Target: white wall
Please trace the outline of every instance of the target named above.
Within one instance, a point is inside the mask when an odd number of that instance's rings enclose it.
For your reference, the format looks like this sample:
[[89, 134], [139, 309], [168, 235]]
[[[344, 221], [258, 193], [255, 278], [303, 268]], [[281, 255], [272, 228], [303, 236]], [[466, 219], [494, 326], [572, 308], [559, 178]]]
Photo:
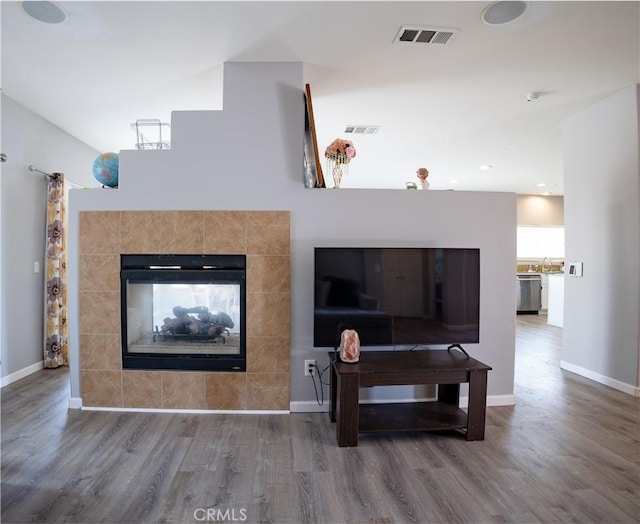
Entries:
[[2, 94], [2, 152], [7, 155], [7, 161], [1, 164], [0, 190], [1, 194], [1, 284], [1, 323], [0, 334], [3, 384], [10, 382], [12, 377], [20, 377], [23, 370], [29, 371], [43, 362], [43, 333], [44, 279], [43, 273], [34, 274], [34, 262], [39, 262], [41, 269], [44, 265], [44, 253], [46, 209], [46, 183], [44, 175], [28, 171], [27, 166], [32, 164], [46, 172], [63, 172], [67, 178], [83, 185], [98, 185], [92, 174], [92, 163], [99, 153]]
[[312, 348], [313, 247], [327, 245], [379, 245], [477, 247], [481, 248], [481, 343], [465, 347], [475, 357], [492, 366], [488, 389], [495, 403], [512, 403], [515, 336], [515, 299], [513, 288], [516, 236], [516, 201], [514, 193], [490, 193], [348, 189], [304, 189], [302, 176], [304, 116], [302, 65], [297, 63], [230, 63], [225, 65], [224, 111], [174, 112], [172, 119], [172, 149], [167, 151], [121, 151], [119, 189], [76, 192], [70, 196], [71, 222], [69, 253], [72, 397], [81, 397], [77, 324], [78, 311], [77, 294], [78, 213], [83, 210], [187, 210], [191, 209], [240, 210], [291, 210], [291, 310], [291, 398], [293, 403], [315, 404], [314, 388], [309, 378], [303, 376], [303, 359], [316, 358], [321, 364], [327, 361], [326, 352]]
[[524, 195], [517, 195], [517, 226], [562, 226], [564, 223], [564, 200], [562, 196]]
[[640, 256], [640, 190], [638, 85], [633, 85], [567, 119], [563, 124], [563, 136], [565, 159], [565, 204], [566, 262], [579, 261], [584, 263], [584, 276], [580, 278], [565, 277], [565, 291], [563, 367], [630, 393], [639, 394]]

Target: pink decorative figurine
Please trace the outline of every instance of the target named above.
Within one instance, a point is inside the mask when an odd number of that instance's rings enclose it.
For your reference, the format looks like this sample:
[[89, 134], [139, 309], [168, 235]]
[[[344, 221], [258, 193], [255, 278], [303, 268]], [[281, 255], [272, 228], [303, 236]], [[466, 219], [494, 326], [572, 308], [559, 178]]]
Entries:
[[417, 176], [420, 181], [420, 185], [421, 185], [420, 189], [425, 190], [429, 189], [429, 183], [427, 180], [429, 173], [427, 169], [427, 168], [422, 167], [417, 170]]

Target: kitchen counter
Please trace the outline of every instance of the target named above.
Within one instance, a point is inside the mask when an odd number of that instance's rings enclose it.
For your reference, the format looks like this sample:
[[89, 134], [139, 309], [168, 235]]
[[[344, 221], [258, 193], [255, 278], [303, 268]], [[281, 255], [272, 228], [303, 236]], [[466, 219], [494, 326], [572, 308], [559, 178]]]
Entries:
[[564, 273], [548, 273], [548, 309], [547, 324], [559, 327], [563, 327], [564, 301]]
[[526, 275], [559, 275], [564, 276], [564, 272], [560, 271], [547, 271], [543, 272], [536, 271], [532, 272], [517, 272], [517, 276]]

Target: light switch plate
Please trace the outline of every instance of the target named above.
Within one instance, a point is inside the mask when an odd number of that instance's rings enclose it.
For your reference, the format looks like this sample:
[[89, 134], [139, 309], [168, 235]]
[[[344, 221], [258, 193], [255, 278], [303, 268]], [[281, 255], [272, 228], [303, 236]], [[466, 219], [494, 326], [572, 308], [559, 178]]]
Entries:
[[569, 263], [569, 270], [568, 272], [569, 276], [576, 277], [582, 277], [583, 275], [583, 263], [581, 262], [573, 262]]

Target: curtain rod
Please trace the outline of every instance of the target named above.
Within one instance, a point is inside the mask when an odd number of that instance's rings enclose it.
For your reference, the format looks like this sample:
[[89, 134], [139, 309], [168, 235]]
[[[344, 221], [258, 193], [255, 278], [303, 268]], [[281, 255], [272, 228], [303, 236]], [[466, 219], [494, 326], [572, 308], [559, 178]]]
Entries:
[[[33, 172], [37, 172], [42, 174], [46, 176], [52, 176], [52, 174], [43, 171], [37, 168], [32, 164], [28, 166], [29, 171]], [[71, 187], [75, 188], [84, 189], [84, 186], [81, 186], [81, 185], [66, 179], [65, 178], [65, 182], [67, 182]]]

